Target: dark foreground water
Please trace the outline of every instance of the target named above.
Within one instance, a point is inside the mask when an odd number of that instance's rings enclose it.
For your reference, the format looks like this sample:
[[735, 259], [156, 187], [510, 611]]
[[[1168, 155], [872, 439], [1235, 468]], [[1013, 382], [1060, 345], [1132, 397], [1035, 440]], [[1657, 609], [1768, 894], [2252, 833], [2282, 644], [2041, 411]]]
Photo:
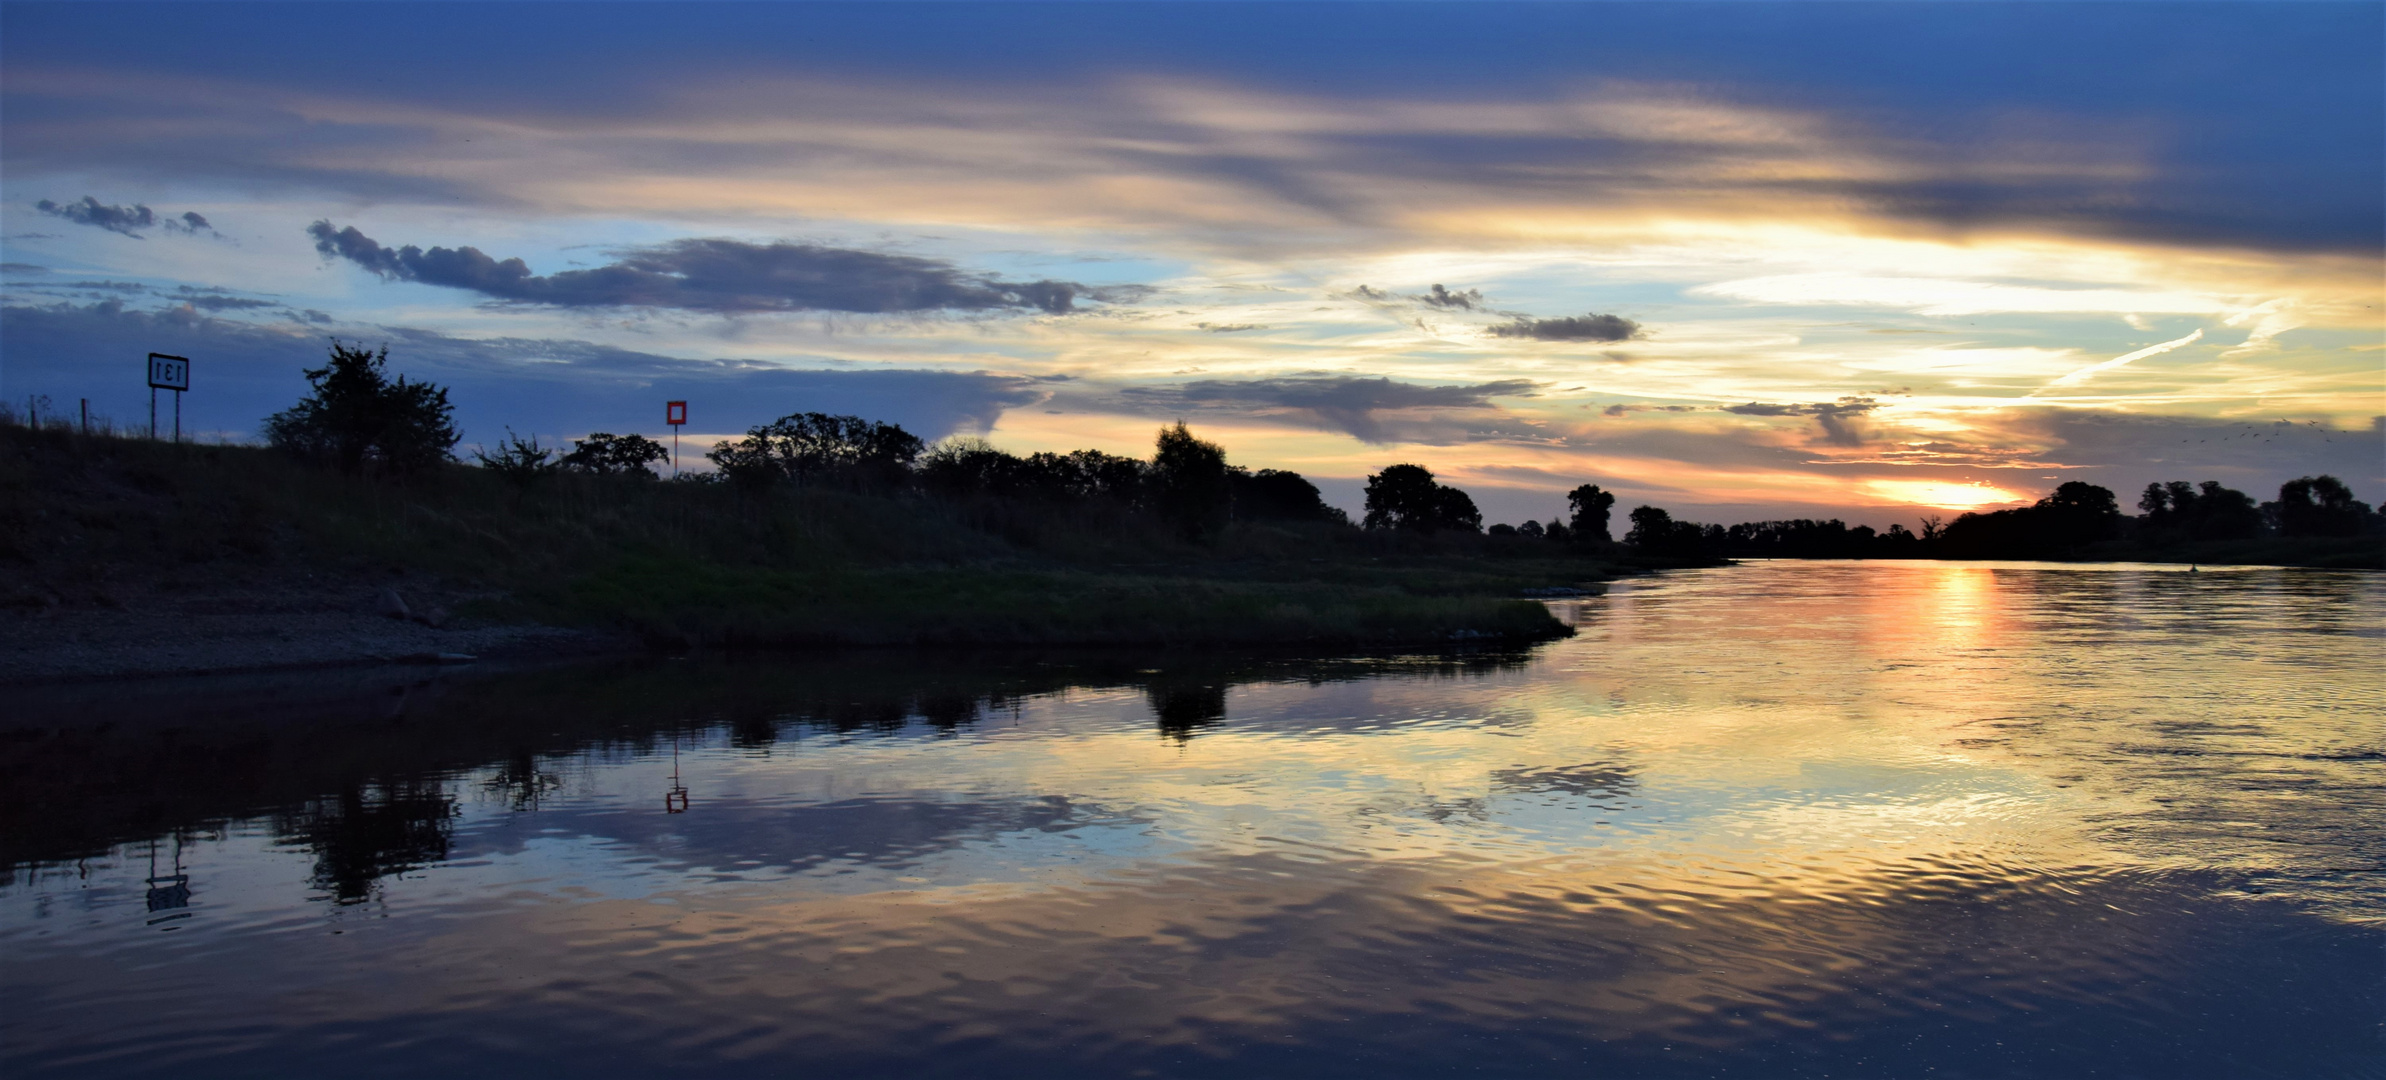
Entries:
[[496, 672], [399, 672], [12, 692], [0, 759], [0, 1076], [836, 1076], [2386, 1076], [2386, 577], [2332, 572], [2008, 565], [1776, 563], [1677, 575], [1563, 607], [1581, 635], [1529, 653], [1297, 661], [1218, 656], [865, 655]]

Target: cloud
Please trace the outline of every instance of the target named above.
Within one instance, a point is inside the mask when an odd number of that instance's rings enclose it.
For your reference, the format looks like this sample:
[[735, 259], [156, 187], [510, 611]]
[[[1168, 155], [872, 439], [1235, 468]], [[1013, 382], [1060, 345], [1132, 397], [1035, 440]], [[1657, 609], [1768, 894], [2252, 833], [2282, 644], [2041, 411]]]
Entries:
[[1644, 329], [1635, 321], [1611, 314], [1587, 314], [1578, 316], [1538, 319], [1519, 317], [1510, 323], [1490, 327], [1487, 332], [1494, 336], [1549, 341], [1573, 341], [1616, 342], [1640, 337]]
[[196, 289], [186, 286], [180, 289], [170, 298], [189, 304], [198, 309], [209, 311], [258, 309], [282, 306], [278, 302], [260, 299], [234, 296], [220, 291]]
[[168, 231], [188, 235], [214, 231], [205, 217], [195, 212], [186, 212], [178, 218], [160, 218], [149, 206], [137, 204], [130, 206], [102, 204], [95, 197], [87, 195], [79, 201], [61, 204], [45, 199], [34, 204], [37, 211], [75, 223], [99, 228], [140, 240], [139, 231], [161, 225]]
[[10, 305], [0, 309], [0, 350], [9, 357], [11, 386], [60, 398], [90, 397], [95, 411], [129, 419], [146, 409], [135, 367], [148, 350], [192, 357], [195, 384], [185, 403], [190, 423], [200, 430], [250, 434], [263, 417], [296, 401], [306, 391], [300, 368], [322, 365], [329, 333], [374, 347], [388, 344], [393, 369], [450, 387], [467, 441], [496, 438], [506, 427], [553, 436], [597, 430], [661, 432], [662, 402], [668, 398], [691, 401], [692, 432], [733, 433], [796, 411], [847, 413], [893, 422], [929, 439], [960, 432], [985, 433], [1008, 410], [1041, 402], [1048, 394], [1033, 378], [999, 373], [908, 369], [819, 370], [751, 360], [670, 357], [571, 339], [464, 338], [415, 327], [320, 323], [320, 312], [293, 312], [290, 322], [262, 322], [210, 315], [189, 304], [145, 311], [111, 300], [88, 304]]
[[2054, 380], [2041, 389], [2047, 389], [2077, 385], [2100, 373], [2126, 365], [2132, 362], [2172, 351], [2200, 340], [2204, 333], [2199, 327], [2188, 335], [2131, 352], [2117, 358], [2081, 368]]
[[381, 277], [473, 291], [506, 302], [567, 307], [655, 307], [728, 314], [769, 312], [828, 311], [874, 314], [1032, 309], [1057, 314], [1072, 311], [1079, 299], [1127, 303], [1149, 292], [1142, 286], [1093, 287], [1066, 281], [1008, 282], [963, 271], [944, 260], [783, 242], [757, 244], [725, 239], [686, 239], [620, 252], [617, 262], [595, 268], [535, 276], [520, 257], [498, 260], [473, 247], [386, 247], [351, 226], [343, 228], [321, 219], [306, 229], [325, 258], [343, 258]]
[[[1377, 444], [1399, 441], [1465, 441], [1470, 437], [1515, 437], [1536, 434], [1529, 426], [1497, 410], [1492, 398], [1534, 396], [1537, 386], [1529, 380], [1503, 380], [1478, 384], [1432, 386], [1348, 375], [1317, 375], [1248, 380], [1204, 380], [1170, 386], [1130, 387], [1118, 391], [1118, 400], [1139, 412], [1223, 411], [1284, 417]], [[1492, 413], [1455, 426], [1431, 414], [1455, 410]], [[1397, 422], [1384, 414], [1406, 414]]]
[[1619, 403], [1610, 405], [1601, 410], [1603, 416], [1620, 417], [1630, 413], [1651, 411], [1672, 412], [1689, 412], [1698, 411], [1700, 407], [1687, 405], [1669, 405], [1627, 404]]
[[1397, 308], [1415, 304], [1443, 310], [1475, 311], [1484, 310], [1484, 296], [1479, 289], [1452, 291], [1442, 284], [1431, 284], [1428, 291], [1420, 294], [1400, 294], [1363, 284], [1357, 286], [1344, 295], [1371, 306]]
[[1265, 325], [1244, 323], [1218, 324], [1204, 322], [1196, 324], [1197, 328], [1212, 333], [1230, 333], [1268, 329]]
[[1880, 407], [1874, 399], [1861, 397], [1844, 397], [1834, 403], [1782, 404], [1751, 403], [1724, 407], [1722, 411], [1735, 414], [1770, 417], [1811, 416], [1816, 419], [1826, 441], [1834, 445], [1852, 447], [1863, 445], [1863, 436], [1852, 421]]
[[154, 226], [157, 220], [152, 210], [144, 205], [127, 206], [102, 204], [94, 197], [87, 195], [80, 201], [61, 204], [45, 199], [34, 204], [37, 211], [78, 224], [87, 225], [139, 239], [138, 231]]
[[1420, 302], [1436, 308], [1466, 310], [1477, 310], [1484, 300], [1480, 289], [1471, 289], [1458, 292], [1450, 292], [1441, 283], [1431, 284], [1429, 293], [1411, 297]]
[[0, 272], [31, 274], [42, 274], [51, 273], [50, 268], [41, 265], [19, 262], [0, 262]]

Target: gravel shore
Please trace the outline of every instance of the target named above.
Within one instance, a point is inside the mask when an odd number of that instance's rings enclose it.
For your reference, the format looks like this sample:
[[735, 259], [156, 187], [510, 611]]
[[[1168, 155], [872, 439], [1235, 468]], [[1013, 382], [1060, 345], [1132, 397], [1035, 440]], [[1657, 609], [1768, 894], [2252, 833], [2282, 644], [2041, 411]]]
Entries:
[[[448, 623], [436, 626], [380, 613], [383, 586], [352, 585], [226, 589], [114, 599], [106, 606], [73, 605], [22, 608], [0, 615], [0, 684], [197, 674], [392, 663], [466, 662], [462, 658], [486, 659], [596, 655], [637, 651], [637, 643], [618, 636], [549, 626]], [[421, 587], [397, 591], [416, 611], [435, 612], [463, 597]]]

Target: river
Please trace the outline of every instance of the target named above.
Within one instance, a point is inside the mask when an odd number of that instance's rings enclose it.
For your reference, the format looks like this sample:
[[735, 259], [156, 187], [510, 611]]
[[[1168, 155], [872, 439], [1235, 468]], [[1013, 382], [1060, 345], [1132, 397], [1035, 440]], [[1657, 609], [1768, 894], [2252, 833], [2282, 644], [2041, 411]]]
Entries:
[[2323, 571], [2052, 564], [1767, 562], [1635, 580], [1556, 608], [1578, 635], [1525, 652], [1309, 658], [1201, 654], [856, 654], [663, 660], [509, 670], [401, 669], [18, 689], [0, 737], [0, 1074], [53, 1075], [825, 1076], [2379, 1076], [2386, 1045], [2386, 575]]

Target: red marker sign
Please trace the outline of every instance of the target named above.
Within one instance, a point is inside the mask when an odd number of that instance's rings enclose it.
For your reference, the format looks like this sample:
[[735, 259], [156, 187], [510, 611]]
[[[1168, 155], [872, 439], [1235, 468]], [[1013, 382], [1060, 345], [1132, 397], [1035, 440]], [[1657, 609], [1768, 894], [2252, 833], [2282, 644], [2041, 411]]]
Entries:
[[672, 474], [675, 479], [678, 474], [677, 457], [679, 428], [687, 422], [687, 403], [683, 401], [667, 401], [666, 406], [666, 423], [673, 428], [673, 441], [671, 455]]

